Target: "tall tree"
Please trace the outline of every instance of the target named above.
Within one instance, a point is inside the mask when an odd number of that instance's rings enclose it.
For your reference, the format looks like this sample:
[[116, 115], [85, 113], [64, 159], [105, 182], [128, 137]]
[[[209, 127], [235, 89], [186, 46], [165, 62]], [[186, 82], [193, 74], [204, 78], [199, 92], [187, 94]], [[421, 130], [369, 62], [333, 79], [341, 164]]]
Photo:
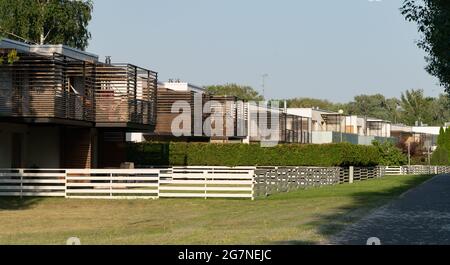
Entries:
[[404, 93], [402, 93], [401, 97], [401, 101], [400, 105], [402, 109], [402, 120], [405, 124], [410, 125], [414, 125], [417, 123], [426, 123], [430, 121], [429, 116], [429, 112], [430, 100], [424, 96], [423, 90], [419, 89], [415, 90], [408, 90]]
[[10, 38], [40, 44], [64, 44], [76, 48], [84, 50], [88, 45], [91, 35], [87, 27], [92, 17], [93, 5], [92, 0], [0, 0], [0, 31], [2, 35]]
[[335, 110], [339, 108], [338, 104], [336, 104], [327, 100], [318, 99], [312, 98], [293, 98], [291, 99], [287, 99], [287, 104], [289, 108], [318, 108], [326, 110]]
[[441, 84], [447, 92], [450, 92], [450, 7], [450, 1], [446, 0], [405, 0], [401, 9], [402, 13], [408, 21], [416, 22], [418, 26], [418, 30], [422, 35], [422, 39], [418, 42], [418, 46], [427, 52], [428, 56], [426, 58], [428, 64], [426, 69], [431, 75], [435, 76], [439, 79]]
[[216, 95], [227, 96], [235, 96], [241, 99], [246, 100], [260, 101], [264, 100], [263, 96], [259, 94], [256, 90], [249, 86], [245, 86], [234, 84], [227, 84], [223, 85], [213, 85], [205, 87], [207, 91], [211, 93]]
[[389, 120], [393, 122], [399, 121], [399, 114], [398, 110], [399, 104], [399, 100], [395, 98], [386, 98], [380, 94], [373, 95], [359, 95], [355, 97], [353, 101], [347, 104], [347, 109], [346, 109], [349, 114], [380, 118], [380, 119]]

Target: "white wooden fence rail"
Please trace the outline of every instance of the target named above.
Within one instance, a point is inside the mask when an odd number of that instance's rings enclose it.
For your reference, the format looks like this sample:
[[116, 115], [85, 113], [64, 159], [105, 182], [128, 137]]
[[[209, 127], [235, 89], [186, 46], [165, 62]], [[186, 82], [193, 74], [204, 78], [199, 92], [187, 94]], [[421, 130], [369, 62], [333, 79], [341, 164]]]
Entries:
[[370, 168], [354, 167], [347, 168], [305, 167], [184, 167], [137, 169], [0, 169], [0, 196], [54, 196], [72, 198], [127, 199], [141, 198], [145, 199], [166, 198], [240, 198], [254, 199], [259, 196], [265, 196], [279, 192], [287, 192], [297, 189], [356, 182], [391, 175], [420, 174], [435, 174], [450, 173], [450, 166], [405, 166], [403, 167], [374, 167]]
[[65, 188], [66, 178], [65, 171], [52, 169], [44, 170], [22, 169], [0, 169], [0, 196], [65, 196]]
[[160, 180], [159, 193], [159, 197], [169, 197], [173, 198], [182, 197], [213, 198], [253, 198], [254, 182], [253, 184], [254, 168], [241, 168], [213, 167], [173, 167], [171, 176], [164, 177]]

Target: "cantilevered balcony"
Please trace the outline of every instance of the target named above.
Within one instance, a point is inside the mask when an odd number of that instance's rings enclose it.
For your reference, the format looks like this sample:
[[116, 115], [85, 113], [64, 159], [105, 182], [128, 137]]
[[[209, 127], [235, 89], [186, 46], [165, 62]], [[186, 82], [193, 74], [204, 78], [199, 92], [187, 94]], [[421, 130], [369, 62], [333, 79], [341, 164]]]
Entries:
[[157, 73], [129, 64], [97, 64], [96, 69], [95, 98], [95, 120], [97, 127], [115, 127], [119, 128], [124, 127], [132, 129], [143, 129], [147, 127], [154, 127], [156, 123], [156, 103]]
[[[0, 119], [6, 120], [41, 123], [92, 125], [94, 114], [93, 95], [94, 65], [83, 61], [56, 54], [49, 56], [40, 55], [33, 53], [19, 52], [17, 61], [11, 64], [3, 62], [0, 66]], [[5, 55], [11, 50], [5, 49], [0, 49], [0, 54]]]

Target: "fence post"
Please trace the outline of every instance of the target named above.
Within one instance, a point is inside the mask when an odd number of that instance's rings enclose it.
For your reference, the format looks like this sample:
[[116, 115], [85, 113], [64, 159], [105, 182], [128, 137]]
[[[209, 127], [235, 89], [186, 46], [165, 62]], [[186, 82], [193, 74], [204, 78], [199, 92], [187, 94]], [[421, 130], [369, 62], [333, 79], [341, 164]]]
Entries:
[[[255, 185], [256, 179], [257, 179], [255, 175], [255, 170], [251, 170], [250, 173], [252, 176], [252, 192], [251, 197], [252, 197], [251, 199], [252, 201], [255, 200]], [[259, 185], [256, 186], [257, 188]]]
[[24, 171], [23, 169], [19, 169], [20, 179], [20, 197], [22, 200], [23, 196], [23, 177]]
[[64, 194], [65, 198], [68, 198], [67, 193], [67, 170], [63, 170], [64, 172]]
[[158, 170], [157, 186], [157, 199], [161, 198], [160, 197], [160, 187], [161, 173], [161, 169]]
[[205, 183], [204, 186], [204, 199], [207, 200], [207, 170], [205, 171], [203, 171]]
[[113, 197], [112, 192], [113, 177], [113, 175], [114, 174], [110, 173], [110, 197], [112, 198]]
[[349, 169], [349, 182], [351, 185], [354, 181], [354, 166], [350, 166]]

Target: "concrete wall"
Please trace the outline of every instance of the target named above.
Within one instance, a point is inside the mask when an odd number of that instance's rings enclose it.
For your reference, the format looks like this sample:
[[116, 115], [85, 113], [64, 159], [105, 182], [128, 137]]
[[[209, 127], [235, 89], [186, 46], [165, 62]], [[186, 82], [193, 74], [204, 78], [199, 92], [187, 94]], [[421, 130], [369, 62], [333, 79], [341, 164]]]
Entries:
[[380, 142], [389, 141], [393, 143], [397, 143], [397, 139], [392, 137], [385, 137], [367, 136], [363, 136], [355, 134], [342, 133], [336, 132], [328, 132], [312, 131], [312, 144], [320, 144], [337, 143], [343, 142], [362, 145], [372, 145], [372, 141], [376, 140]]
[[313, 131], [312, 134], [312, 143], [315, 144], [323, 144], [332, 143], [333, 141], [333, 132], [319, 131]]

